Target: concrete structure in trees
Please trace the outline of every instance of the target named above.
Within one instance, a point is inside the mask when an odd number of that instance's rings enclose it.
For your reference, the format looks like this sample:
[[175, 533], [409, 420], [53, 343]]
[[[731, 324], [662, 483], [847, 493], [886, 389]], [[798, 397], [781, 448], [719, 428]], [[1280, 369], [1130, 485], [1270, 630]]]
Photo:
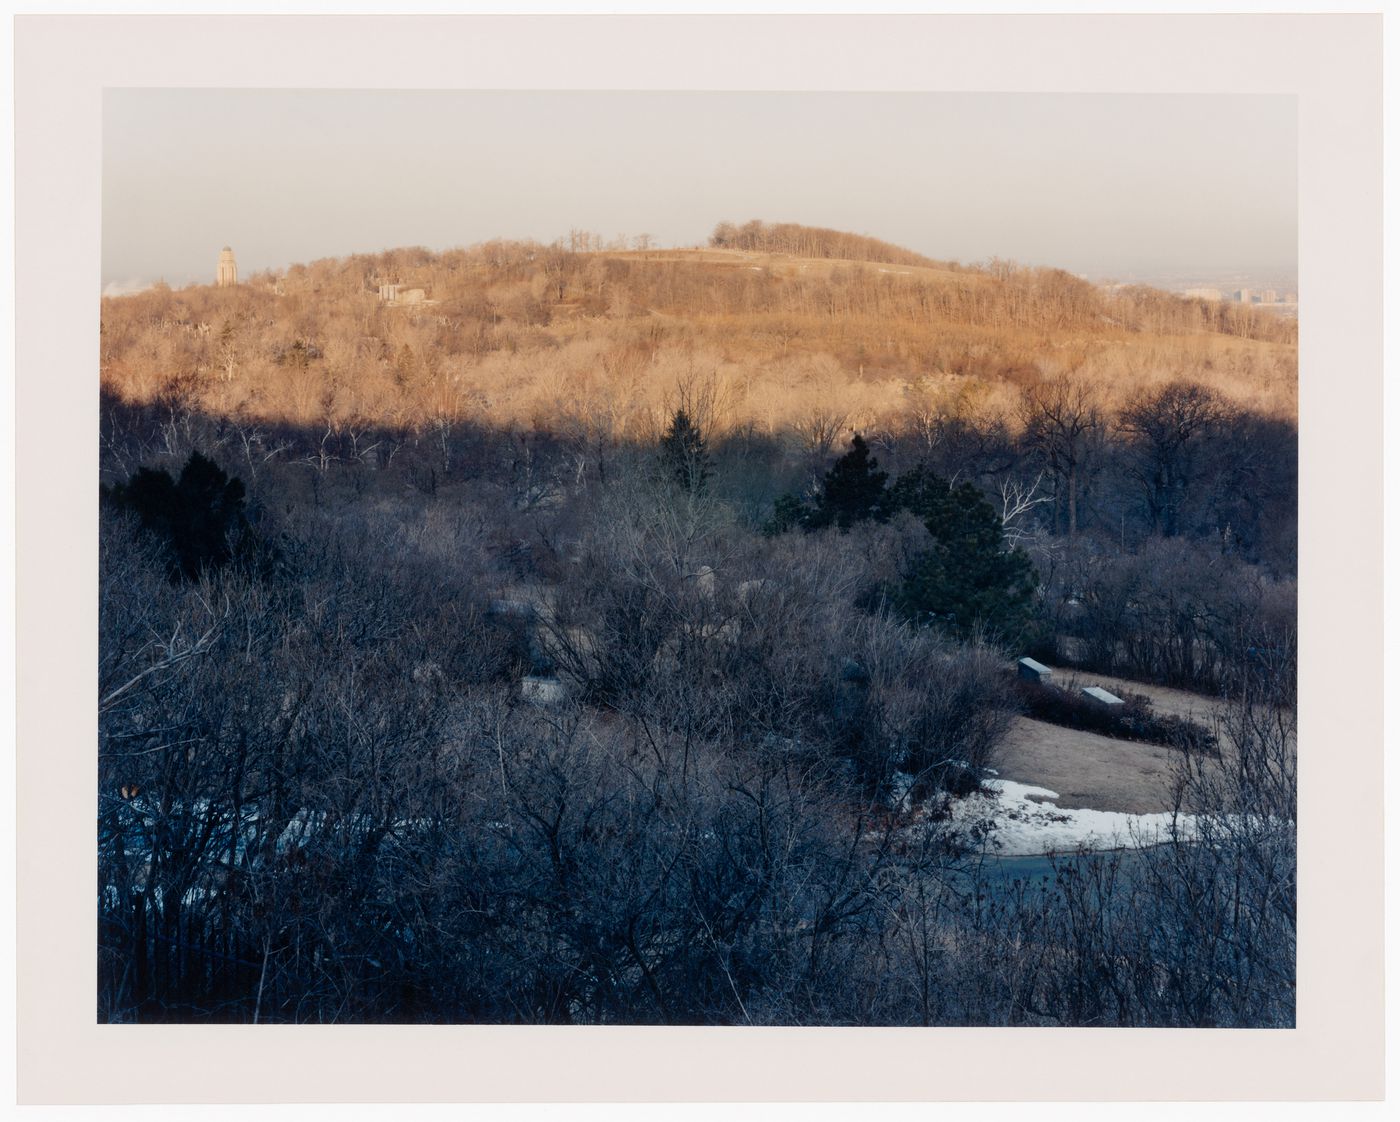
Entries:
[[1052, 677], [1052, 670], [1030, 657], [1022, 657], [1017, 664], [1019, 677], [1023, 680], [1031, 681], [1043, 684], [1049, 684]]
[[238, 285], [237, 267], [233, 251], [228, 245], [221, 250], [217, 268], [216, 281], [217, 287], [229, 287]]
[[569, 693], [567, 685], [556, 677], [536, 676], [531, 675], [521, 678], [521, 696], [523, 700], [539, 705], [548, 706], [561, 704], [568, 699]]
[[1124, 701], [1101, 687], [1093, 686], [1083, 687], [1082, 692], [1092, 700], [1102, 705], [1109, 707], [1124, 705]]

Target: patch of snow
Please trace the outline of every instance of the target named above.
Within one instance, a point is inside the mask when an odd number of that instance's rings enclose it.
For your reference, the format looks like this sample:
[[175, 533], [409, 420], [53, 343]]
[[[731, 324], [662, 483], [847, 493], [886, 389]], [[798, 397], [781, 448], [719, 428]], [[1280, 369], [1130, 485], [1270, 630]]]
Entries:
[[1061, 796], [1050, 790], [1000, 779], [985, 780], [982, 791], [952, 803], [952, 820], [955, 827], [970, 831], [986, 830], [988, 849], [1003, 856], [1028, 856], [1048, 853], [1147, 847], [1179, 837], [1194, 837], [1195, 817], [1170, 813], [1140, 814], [1082, 809], [1062, 809], [1052, 804]]

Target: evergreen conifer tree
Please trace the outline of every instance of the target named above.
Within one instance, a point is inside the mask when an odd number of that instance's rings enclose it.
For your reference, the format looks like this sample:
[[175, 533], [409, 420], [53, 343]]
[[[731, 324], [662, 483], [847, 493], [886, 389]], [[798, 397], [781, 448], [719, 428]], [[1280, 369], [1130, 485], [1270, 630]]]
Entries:
[[250, 542], [250, 529], [245, 513], [245, 491], [241, 480], [229, 476], [211, 460], [195, 450], [190, 456], [176, 481], [164, 470], [142, 467], [124, 484], [115, 485], [106, 495], [118, 507], [132, 511], [139, 518], [142, 528], [160, 538], [168, 551], [171, 580], [194, 580], [203, 569], [221, 567]]
[[678, 486], [687, 493], [694, 495], [702, 492], [713, 473], [704, 435], [685, 409], [677, 409], [661, 442], [661, 457], [663, 464]]
[[1028, 624], [1037, 577], [1029, 556], [1018, 548], [1006, 548], [1001, 520], [994, 508], [970, 482], [955, 486], [922, 466], [900, 477], [890, 492], [890, 508], [909, 510], [923, 520], [932, 540], [931, 545], [912, 562], [894, 598], [898, 607], [913, 620], [932, 623], [963, 636], [981, 624], [1006, 639], [1017, 638]]
[[772, 517], [761, 527], [764, 535], [773, 536], [784, 533], [797, 527], [808, 527], [812, 512], [799, 496], [792, 494], [784, 494], [775, 499]]
[[870, 453], [868, 446], [860, 434], [854, 434], [850, 451], [838, 459], [824, 477], [821, 497], [808, 522], [809, 526], [818, 527], [834, 524], [844, 530], [859, 521], [870, 518], [883, 521], [886, 516], [884, 500], [888, 474], [878, 469], [878, 462]]

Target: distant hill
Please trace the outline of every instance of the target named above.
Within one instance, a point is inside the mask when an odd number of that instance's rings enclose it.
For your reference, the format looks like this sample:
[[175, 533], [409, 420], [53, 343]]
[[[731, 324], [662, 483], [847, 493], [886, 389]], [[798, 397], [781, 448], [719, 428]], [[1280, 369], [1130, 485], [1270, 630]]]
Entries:
[[1296, 323], [1242, 307], [1139, 287], [1110, 292], [1063, 271], [997, 262], [975, 267], [935, 260], [869, 237], [785, 223], [720, 223], [709, 248], [571, 251], [560, 244], [498, 241], [438, 253], [415, 247], [318, 261], [253, 276], [237, 287], [157, 288], [103, 301], [102, 374], [104, 388], [135, 401], [175, 395], [212, 412], [340, 423], [355, 417], [420, 425], [433, 418], [473, 416], [545, 427], [578, 421], [618, 434], [652, 425], [679, 383], [704, 378], [724, 404], [715, 421], [769, 430], [809, 424], [816, 414], [838, 413], [845, 423], [902, 425], [912, 411], [974, 409], [1014, 418], [1021, 391], [1044, 378], [1064, 375], [1091, 380], [1110, 404], [1145, 386], [1181, 377], [1206, 382], [1253, 408], [1282, 415], [1296, 414]]
[[710, 245], [717, 248], [805, 257], [932, 267], [940, 269], [960, 269], [956, 263], [940, 262], [895, 245], [867, 236], [791, 223], [768, 224], [756, 219], [738, 226], [729, 222], [718, 223], [710, 239]]

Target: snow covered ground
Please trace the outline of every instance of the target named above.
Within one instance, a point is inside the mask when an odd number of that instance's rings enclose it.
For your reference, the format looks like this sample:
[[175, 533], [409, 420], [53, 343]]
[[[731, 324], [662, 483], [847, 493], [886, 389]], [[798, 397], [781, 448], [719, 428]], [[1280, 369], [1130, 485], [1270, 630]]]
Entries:
[[1052, 804], [1060, 796], [1052, 790], [995, 778], [983, 782], [983, 791], [953, 802], [952, 820], [957, 829], [985, 834], [987, 849], [997, 855], [1014, 856], [1144, 847], [1169, 840], [1174, 835], [1189, 837], [1194, 833], [1194, 817], [1167, 813], [1139, 814], [1082, 809], [1062, 809]]

